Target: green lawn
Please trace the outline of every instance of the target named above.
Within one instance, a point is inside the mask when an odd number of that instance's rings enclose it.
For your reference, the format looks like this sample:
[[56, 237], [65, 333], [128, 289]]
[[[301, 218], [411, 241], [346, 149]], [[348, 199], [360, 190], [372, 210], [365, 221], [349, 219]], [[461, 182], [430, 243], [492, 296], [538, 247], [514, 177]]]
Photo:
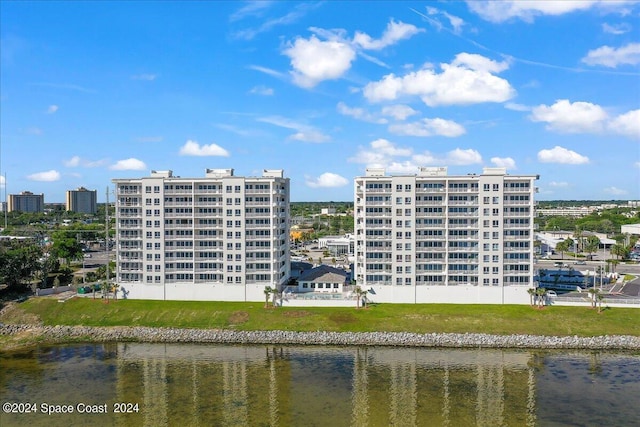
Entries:
[[[423, 333], [469, 333], [596, 336], [601, 335], [640, 335], [640, 309], [616, 308], [606, 309], [601, 313], [586, 307], [547, 307], [541, 310], [524, 305], [470, 305], [430, 304], [420, 305], [398, 304], [381, 304], [358, 310], [354, 307], [314, 308], [264, 308], [262, 303], [152, 301], [140, 300], [124, 300], [105, 302], [88, 298], [76, 298], [60, 304], [56, 299], [36, 298], [20, 304], [21, 311], [33, 318], [38, 318], [46, 325], [139, 326], [190, 328], [218, 328], [244, 330], [347, 331], [401, 331]], [[2, 318], [0, 322], [12, 323], [12, 319]]]

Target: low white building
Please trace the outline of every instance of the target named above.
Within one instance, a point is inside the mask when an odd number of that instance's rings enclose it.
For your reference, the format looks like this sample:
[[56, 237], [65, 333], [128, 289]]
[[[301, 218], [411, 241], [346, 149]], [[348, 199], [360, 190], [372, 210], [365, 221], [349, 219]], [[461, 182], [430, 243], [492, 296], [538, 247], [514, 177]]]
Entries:
[[636, 235], [640, 235], [640, 224], [627, 224], [621, 226], [621, 233], [625, 234]]
[[298, 280], [298, 292], [303, 293], [310, 292], [333, 293], [342, 293], [348, 278], [348, 274], [346, 271], [326, 265], [321, 265], [304, 273]]
[[344, 255], [353, 254], [354, 250], [354, 238], [352, 234], [347, 234], [343, 236], [326, 236], [318, 239], [318, 247], [321, 249], [326, 249], [334, 256], [339, 256]]

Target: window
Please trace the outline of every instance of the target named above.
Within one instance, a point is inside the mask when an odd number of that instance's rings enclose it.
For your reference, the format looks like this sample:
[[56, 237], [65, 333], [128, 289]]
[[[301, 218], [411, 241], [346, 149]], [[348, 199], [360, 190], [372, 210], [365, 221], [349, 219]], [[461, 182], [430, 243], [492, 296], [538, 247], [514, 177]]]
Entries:
[[405, 216], [411, 216], [412, 214], [412, 209], [405, 209]]
[[411, 184], [406, 184], [405, 187], [405, 191], [411, 191], [412, 187]]
[[396, 204], [402, 204], [402, 197], [397, 197], [396, 200]]
[[412, 201], [412, 198], [408, 197], [407, 197], [403, 200], [405, 200], [405, 204], [407, 205], [411, 205]]
[[499, 184], [493, 184], [492, 187], [493, 191], [499, 191]]
[[402, 192], [402, 186], [401, 184], [397, 184], [396, 187], [396, 191], [398, 192]]
[[490, 198], [488, 197], [483, 197], [483, 203], [485, 204], [489, 204], [490, 200]]

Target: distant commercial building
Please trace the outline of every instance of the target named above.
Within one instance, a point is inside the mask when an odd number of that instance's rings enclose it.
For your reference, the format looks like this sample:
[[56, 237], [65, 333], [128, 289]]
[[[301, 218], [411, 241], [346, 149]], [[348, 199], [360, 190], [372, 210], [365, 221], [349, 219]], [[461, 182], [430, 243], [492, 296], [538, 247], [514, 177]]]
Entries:
[[66, 192], [66, 210], [73, 212], [91, 214], [95, 214], [97, 211], [97, 190], [88, 190], [84, 187], [80, 187], [76, 190], [70, 190]]
[[333, 256], [338, 256], [349, 255], [354, 253], [354, 236], [350, 234], [347, 234], [343, 236], [328, 236], [322, 237], [318, 239], [318, 247], [321, 249], [325, 249]]
[[560, 216], [581, 217], [589, 215], [596, 211], [600, 208], [596, 206], [572, 206], [570, 207], [544, 208], [538, 208], [536, 211], [539, 216]]
[[321, 208], [321, 215], [335, 215], [336, 213], [336, 209], [334, 208], [328, 207], [330, 208]]
[[12, 212], [16, 211], [23, 212], [44, 212], [44, 194], [36, 194], [28, 191], [24, 191], [19, 194], [8, 194], [8, 212]]
[[207, 169], [205, 178], [183, 178], [175, 176], [171, 171], [153, 171], [149, 177], [129, 179], [114, 179], [116, 192], [117, 282], [126, 297], [138, 299], [256, 301], [263, 301], [265, 286], [280, 288], [288, 281], [290, 272], [289, 241], [289, 179], [284, 177], [282, 170], [264, 170], [262, 177], [247, 177], [235, 176], [232, 169]]
[[415, 175], [385, 175], [384, 169], [368, 168], [365, 176], [355, 178], [355, 277], [357, 284], [370, 293], [369, 298], [377, 302], [418, 303], [530, 303], [527, 289], [533, 286], [534, 199], [536, 175], [508, 175], [505, 168], [485, 168], [481, 175], [472, 174], [457, 176], [447, 175], [447, 167], [423, 168]]

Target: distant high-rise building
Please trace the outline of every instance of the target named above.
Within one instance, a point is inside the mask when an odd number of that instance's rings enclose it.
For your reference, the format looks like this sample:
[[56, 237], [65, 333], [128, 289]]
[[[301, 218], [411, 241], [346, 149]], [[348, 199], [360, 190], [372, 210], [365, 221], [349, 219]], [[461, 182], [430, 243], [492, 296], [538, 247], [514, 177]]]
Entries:
[[116, 224], [117, 254], [116, 280], [122, 292], [129, 298], [146, 299], [195, 300], [262, 301], [266, 286], [281, 288], [288, 280], [290, 273], [289, 248], [289, 178], [284, 178], [282, 170], [265, 170], [262, 177], [245, 177], [235, 176], [232, 169], [208, 169], [204, 178], [182, 178], [173, 175], [171, 171], [152, 171], [150, 177], [112, 180], [116, 186]]
[[97, 190], [88, 190], [84, 187], [80, 187], [76, 190], [70, 190], [66, 192], [66, 210], [79, 213], [94, 214], [97, 212]]
[[447, 175], [447, 167], [422, 168], [417, 175], [385, 175], [384, 169], [368, 168], [365, 176], [355, 178], [355, 278], [358, 285], [370, 292], [370, 299], [377, 302], [444, 303], [529, 303], [527, 289], [533, 286], [534, 199], [536, 175], [508, 175], [505, 168], [485, 168], [481, 175], [472, 174], [457, 176]]
[[18, 211], [23, 212], [44, 212], [44, 194], [34, 194], [28, 191], [24, 191], [19, 194], [8, 194], [8, 201], [7, 211], [10, 212]]

